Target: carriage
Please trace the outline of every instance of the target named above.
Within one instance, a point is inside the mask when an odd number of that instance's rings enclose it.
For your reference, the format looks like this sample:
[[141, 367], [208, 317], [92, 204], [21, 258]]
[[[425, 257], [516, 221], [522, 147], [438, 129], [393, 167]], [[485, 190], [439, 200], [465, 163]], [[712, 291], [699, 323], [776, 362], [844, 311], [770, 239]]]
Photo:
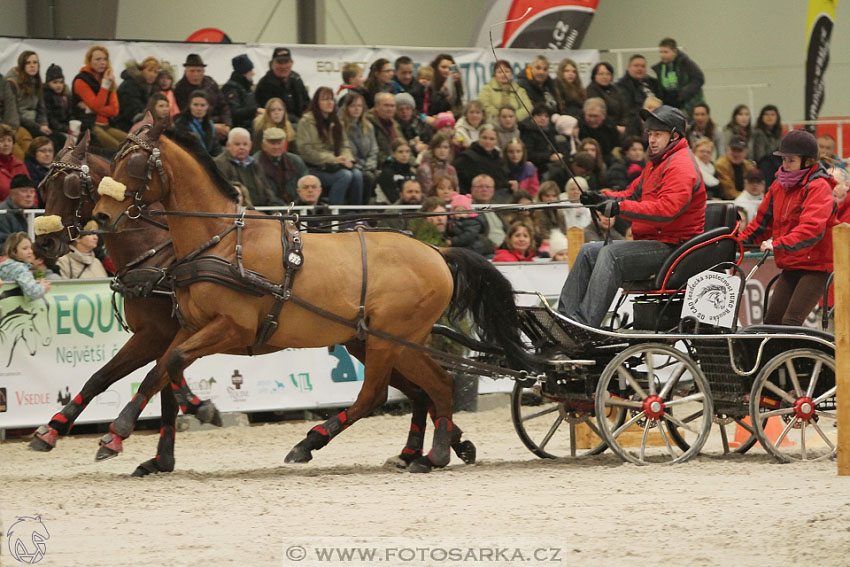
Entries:
[[[738, 266], [743, 252], [734, 238], [736, 226], [734, 204], [711, 204], [706, 209], [706, 231], [675, 249], [653, 282], [625, 282], [623, 296], [634, 295], [634, 322], [626, 329], [595, 329], [571, 320], [553, 310], [541, 295], [539, 305], [520, 308], [522, 330], [534, 352], [547, 361], [545, 373], [532, 384], [516, 383], [511, 395], [512, 418], [521, 441], [534, 453], [542, 458], [595, 456], [609, 447], [624, 460], [637, 464], [685, 462], [706, 448], [713, 423], [719, 427], [720, 446], [707, 452], [744, 453], [757, 443], [781, 462], [825, 459], [836, 455], [835, 340], [831, 333], [806, 327], [753, 325], [738, 329], [737, 320], [744, 285], [767, 257], [766, 253], [746, 278], [723, 276], [726, 269], [744, 275]], [[696, 304], [712, 300], [716, 309], [707, 316]], [[734, 439], [726, 428], [736, 426]]]

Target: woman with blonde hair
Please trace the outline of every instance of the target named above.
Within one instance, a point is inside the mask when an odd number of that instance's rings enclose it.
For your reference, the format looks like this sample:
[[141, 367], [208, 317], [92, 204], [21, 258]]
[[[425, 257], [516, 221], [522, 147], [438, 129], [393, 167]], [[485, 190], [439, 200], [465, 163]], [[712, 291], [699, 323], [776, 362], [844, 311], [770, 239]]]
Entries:
[[555, 91], [560, 114], [568, 114], [577, 118], [582, 115], [582, 109], [584, 102], [587, 98], [587, 94], [582, 84], [581, 79], [578, 73], [578, 66], [574, 60], [566, 58], [559, 63], [555, 80]]
[[72, 116], [82, 122], [81, 131], [91, 129], [98, 145], [110, 150], [117, 150], [126, 138], [126, 132], [109, 126], [109, 119], [117, 116], [120, 111], [114, 74], [110, 65], [108, 50], [104, 46], [96, 45], [88, 49], [85, 56], [85, 64], [72, 82]]
[[477, 100], [471, 100], [465, 107], [461, 118], [456, 122], [455, 129], [454, 144], [456, 145], [458, 153], [468, 148], [470, 145], [478, 140], [478, 129], [487, 121], [487, 112], [481, 102]]
[[121, 74], [122, 82], [116, 92], [119, 104], [119, 112], [113, 123], [117, 128], [128, 132], [134, 124], [143, 118], [147, 103], [155, 89], [155, 84], [159, 71], [159, 61], [153, 56], [144, 58], [139, 64], [135, 59], [125, 62], [125, 69]]
[[369, 202], [373, 196], [375, 184], [378, 176], [378, 158], [379, 150], [373, 123], [364, 118], [365, 106], [366, 105], [364, 96], [353, 90], [349, 90], [348, 94], [342, 98], [342, 103], [339, 113], [340, 120], [348, 140], [355, 163], [355, 167], [360, 170], [363, 176], [364, 196], [364, 201]]
[[286, 144], [283, 151], [293, 152], [294, 148], [290, 150], [290, 146], [294, 144], [296, 136], [296, 132], [291, 123], [288, 117], [286, 107], [281, 98], [275, 97], [268, 100], [262, 113], [255, 118], [253, 122], [253, 148], [260, 148], [262, 144], [263, 133], [266, 129], [273, 128], [281, 128], [286, 134]]

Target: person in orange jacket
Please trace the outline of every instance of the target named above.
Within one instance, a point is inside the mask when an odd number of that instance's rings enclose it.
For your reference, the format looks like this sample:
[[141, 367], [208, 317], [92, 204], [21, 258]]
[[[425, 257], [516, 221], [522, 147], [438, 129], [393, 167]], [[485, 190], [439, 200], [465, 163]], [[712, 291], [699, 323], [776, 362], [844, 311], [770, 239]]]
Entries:
[[779, 150], [773, 154], [782, 157], [782, 166], [754, 218], [738, 237], [745, 244], [761, 244], [761, 251], [770, 250], [774, 253], [776, 264], [782, 271], [769, 301], [764, 324], [800, 326], [820, 299], [833, 265], [833, 249], [831, 229], [836, 223], [836, 204], [832, 191], [835, 181], [818, 161], [818, 148], [816, 138], [805, 130], [792, 130], [781, 140]]
[[114, 75], [110, 65], [108, 51], [104, 46], [95, 45], [86, 52], [85, 65], [75, 77], [72, 83], [72, 111], [74, 119], [81, 121], [81, 133], [90, 128], [98, 144], [106, 149], [117, 150], [126, 138], [127, 133], [109, 126], [109, 119], [118, 116], [119, 106]]

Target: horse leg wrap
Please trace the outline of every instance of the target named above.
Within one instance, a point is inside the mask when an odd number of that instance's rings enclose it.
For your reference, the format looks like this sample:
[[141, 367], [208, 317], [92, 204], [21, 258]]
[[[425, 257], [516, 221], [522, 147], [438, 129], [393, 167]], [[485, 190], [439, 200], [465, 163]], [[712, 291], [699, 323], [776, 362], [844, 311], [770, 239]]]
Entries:
[[136, 477], [140, 477], [163, 472], [173, 472], [175, 463], [174, 455], [175, 435], [175, 428], [172, 426], [163, 426], [160, 431], [160, 437], [156, 457], [142, 463], [137, 467], [132, 476]]
[[405, 446], [402, 450], [400, 457], [403, 461], [409, 464], [411, 462], [422, 455], [422, 449], [424, 444], [425, 432], [423, 428], [412, 422], [410, 428], [407, 441]]
[[347, 413], [344, 411], [337, 415], [331, 418], [322, 424], [316, 426], [308, 432], [307, 436], [294, 447], [285, 458], [285, 462], [290, 463], [304, 463], [312, 460], [312, 451], [320, 449], [329, 443], [332, 438], [348, 427], [347, 418]]
[[311, 431], [320, 435], [324, 440], [320, 446], [311, 448], [318, 449], [324, 446], [337, 435], [349, 426], [347, 422], [347, 415], [346, 411], [342, 411], [337, 415], [332, 417], [320, 425], [315, 426]]
[[434, 466], [441, 467], [446, 466], [450, 460], [450, 443], [453, 429], [453, 425], [450, 419], [446, 417], [442, 417], [435, 420], [435, 427], [432, 448], [428, 455], [429, 459]]
[[202, 402], [189, 388], [185, 378], [182, 378], [179, 386], [172, 383], [171, 386], [174, 392], [176, 400], [182, 412], [189, 415], [196, 415], [202, 404]]
[[75, 421], [86, 407], [82, 402], [81, 396], [79, 394], [59, 412], [55, 414], [48, 424], [48, 426], [55, 430], [60, 435], [67, 435], [70, 431]]
[[123, 438], [129, 437], [134, 428], [139, 416], [147, 404], [147, 400], [142, 394], [137, 393], [133, 398], [121, 412], [117, 418], [110, 427], [110, 430]]

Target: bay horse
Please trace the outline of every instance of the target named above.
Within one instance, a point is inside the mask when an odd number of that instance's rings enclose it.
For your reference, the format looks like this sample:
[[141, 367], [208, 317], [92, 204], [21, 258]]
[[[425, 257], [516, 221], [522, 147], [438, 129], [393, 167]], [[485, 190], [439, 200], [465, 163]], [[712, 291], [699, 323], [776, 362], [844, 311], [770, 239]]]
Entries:
[[[55, 447], [59, 436], [69, 433], [75, 421], [90, 402], [118, 380], [162, 355], [180, 327], [173, 315], [171, 300], [163, 295], [151, 295], [146, 297], [129, 296], [124, 299], [124, 315], [133, 336], [104, 367], [95, 372], [75, 397], [45, 425], [38, 429], [29, 446], [35, 451], [50, 451]], [[70, 138], [51, 164], [51, 170], [39, 189], [45, 202], [45, 215], [36, 221], [38, 235], [35, 244], [40, 255], [54, 259], [69, 252], [69, 244], [79, 235], [83, 225], [93, 218], [94, 190], [109, 170], [109, 163], [99, 156], [86, 153], [90, 137], [87, 131], [77, 146], [72, 146]], [[132, 219], [123, 234], [102, 233], [107, 249], [119, 272], [149, 250], [160, 250], [141, 265], [165, 269], [175, 258], [167, 231], [147, 223]], [[175, 428], [178, 406], [171, 386], [162, 389], [160, 437], [156, 457], [142, 463], [134, 471], [133, 476], [144, 476], [151, 473], [170, 472], [174, 469]], [[411, 432], [398, 460], [404, 466], [420, 454], [430, 401], [421, 390], [394, 371], [392, 385], [410, 397], [413, 414]], [[460, 441], [461, 432], [458, 428], [453, 448], [465, 462], [475, 462], [475, 446], [469, 441]], [[127, 438], [136, 422], [126, 417], [113, 423], [111, 429], [118, 439]], [[204, 402], [192, 404], [190, 395], [189, 407], [201, 421], [219, 423], [215, 412], [205, 411]], [[102, 447], [98, 452], [98, 461], [120, 454], [121, 442], [115, 442], [109, 447]], [[149, 375], [158, 376], [158, 369], [154, 368]], [[244, 349], [230, 354], [248, 354]]]
[[[517, 311], [510, 282], [482, 256], [458, 248], [438, 250], [401, 233], [354, 231], [327, 234], [311, 233], [301, 235], [304, 257], [290, 287], [280, 286], [272, 293], [257, 296], [213, 282], [194, 280], [176, 288], [176, 304], [184, 324], [159, 362], [165, 367], [159, 383], [142, 384], [139, 392], [152, 393], [170, 380], [181, 404], [186, 400], [184, 370], [195, 360], [206, 355], [262, 345], [256, 352], [270, 352], [287, 348], [307, 348], [343, 344], [365, 363], [365, 379], [356, 400], [350, 407], [310, 430], [286, 457], [285, 462], [306, 462], [333, 438], [386, 400], [391, 378], [398, 373], [422, 388], [433, 402], [435, 432], [431, 451], [410, 463], [411, 472], [425, 472], [448, 463], [456, 429], [452, 421], [452, 378], [423, 351], [412, 346], [425, 344], [434, 323], [450, 305], [455, 312], [470, 310], [482, 339], [500, 346], [514, 365], [528, 368], [530, 361], [520, 340]], [[94, 216], [103, 230], [123, 231], [127, 218], [140, 216], [143, 207], [160, 201], [173, 216], [169, 216], [169, 226], [178, 262], [188, 264], [201, 254], [224, 259], [238, 274], [253, 274], [253, 281], [266, 281], [265, 288], [292, 276], [284, 264], [282, 221], [245, 218], [236, 193], [195, 138], [165, 129], [158, 122], [138, 136], [129, 137], [113, 162], [112, 177], [102, 180]], [[265, 325], [276, 307], [279, 311], [281, 325]]]
[[[90, 377], [79, 393], [36, 432], [29, 447], [37, 451], [50, 451], [55, 447], [59, 436], [68, 434], [77, 418], [92, 400], [126, 375], [156, 359], [164, 352], [179, 328], [179, 324], [172, 316], [170, 299], [161, 296], [127, 297], [124, 302], [124, 317], [133, 334], [112, 359]], [[46, 258], [55, 259], [69, 252], [69, 244], [79, 236], [83, 225], [92, 218], [96, 187], [109, 172], [109, 161], [87, 152], [91, 133], [87, 131], [75, 147], [69, 136], [64, 147], [58, 152], [39, 190], [45, 203], [45, 215], [35, 220], [36, 235], [35, 246], [38, 253]], [[168, 231], [140, 221], [133, 221], [127, 225], [131, 230], [121, 237], [106, 232], [101, 236], [117, 269], [121, 270], [147, 250], [157, 249], [161, 250], [145, 261], [145, 265], [164, 268], [174, 261]], [[178, 406], [171, 388], [165, 388], [161, 397], [161, 428], [156, 457], [139, 465], [132, 475], [141, 476], [155, 472], [171, 472], [174, 467], [174, 439]]]

